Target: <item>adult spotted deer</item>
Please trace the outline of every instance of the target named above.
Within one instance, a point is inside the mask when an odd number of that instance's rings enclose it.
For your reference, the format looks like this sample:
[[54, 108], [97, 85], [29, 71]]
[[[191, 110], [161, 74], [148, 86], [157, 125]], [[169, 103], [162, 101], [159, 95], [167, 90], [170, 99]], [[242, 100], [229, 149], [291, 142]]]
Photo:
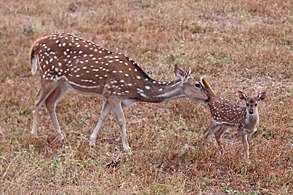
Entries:
[[237, 127], [241, 136], [241, 140], [243, 144], [244, 150], [244, 158], [249, 160], [249, 144], [248, 142], [251, 134], [255, 132], [259, 122], [258, 102], [265, 99], [266, 93], [264, 92], [257, 95], [257, 97], [247, 97], [243, 92], [239, 91], [239, 98], [246, 101], [246, 106], [237, 105], [226, 100], [216, 96], [214, 92], [205, 78], [201, 78], [201, 82], [210, 98], [208, 103], [212, 117], [212, 120], [209, 126], [204, 133], [204, 140], [206, 140], [211, 134], [215, 134], [216, 141], [220, 148], [223, 153], [223, 147], [221, 146], [220, 139], [223, 133], [230, 127]]
[[193, 100], [203, 101], [208, 101], [209, 97], [207, 96], [200, 83], [191, 78], [191, 70], [184, 72], [175, 65], [175, 74], [178, 79], [174, 81], [166, 82], [160, 82], [153, 79], [144, 72], [136, 62], [122, 54], [113, 52], [103, 48], [92, 42], [83, 39], [71, 34], [61, 33], [43, 37], [37, 40], [32, 46], [30, 52], [30, 60], [32, 67], [32, 74], [34, 75], [38, 68], [41, 74], [41, 86], [36, 99], [33, 114], [33, 121], [31, 133], [35, 136], [37, 129], [38, 111], [41, 105], [45, 103], [47, 109], [54, 127], [61, 138], [63, 138], [55, 110], [57, 104], [62, 98], [67, 90], [73, 90], [84, 93], [102, 97], [105, 101], [102, 110], [100, 118], [90, 137], [90, 146], [95, 146], [97, 135], [106, 117], [110, 111], [113, 111], [121, 130], [121, 136], [123, 148], [126, 151], [130, 149], [127, 141], [125, 119], [122, 107], [130, 105], [135, 102], [152, 102], [156, 103], [182, 97], [187, 97]]

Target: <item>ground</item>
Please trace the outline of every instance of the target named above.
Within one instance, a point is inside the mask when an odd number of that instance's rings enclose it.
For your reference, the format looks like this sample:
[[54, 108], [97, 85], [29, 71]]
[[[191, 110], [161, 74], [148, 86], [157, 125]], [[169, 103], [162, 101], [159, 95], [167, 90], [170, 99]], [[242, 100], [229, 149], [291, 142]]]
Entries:
[[[292, 1], [276, 0], [260, 1], [243, 0], [227, 1], [160, 0], [156, 1], [128, 0], [47, 1], [41, 0], [6, 1], [0, 0], [0, 131], [0, 189], [2, 194], [293, 194], [293, 189], [293, 67], [293, 5]], [[268, 98], [260, 104], [260, 124], [257, 134], [251, 142], [251, 162], [245, 162], [242, 157], [242, 145], [235, 130], [229, 130], [222, 139], [226, 153], [220, 154], [213, 137], [204, 145], [201, 141], [203, 132], [208, 125], [211, 117], [206, 105], [186, 99], [179, 99], [160, 104], [138, 103], [125, 109], [128, 137], [132, 150], [132, 154], [121, 152], [121, 145], [119, 128], [113, 115], [109, 116], [98, 138], [96, 148], [89, 148], [89, 137], [99, 117], [103, 100], [95, 97], [69, 92], [57, 107], [57, 114], [66, 138], [64, 144], [57, 140], [45, 107], [40, 112], [38, 137], [34, 140], [30, 135], [32, 114], [34, 99], [39, 87], [40, 75], [31, 76], [31, 66], [28, 59], [30, 45], [39, 37], [57, 32], [69, 32], [83, 37], [111, 50], [123, 53], [131, 57], [153, 78], [163, 81], [175, 80], [173, 69], [175, 63], [185, 70], [191, 67], [195, 78], [205, 75], [218, 95], [243, 105], [236, 93], [240, 89], [250, 94], [267, 90]]]

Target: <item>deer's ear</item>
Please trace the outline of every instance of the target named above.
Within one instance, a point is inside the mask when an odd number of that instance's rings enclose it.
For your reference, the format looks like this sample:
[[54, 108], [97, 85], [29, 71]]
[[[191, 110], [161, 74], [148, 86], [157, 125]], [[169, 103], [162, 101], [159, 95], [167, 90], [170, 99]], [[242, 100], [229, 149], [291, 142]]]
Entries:
[[174, 72], [176, 76], [176, 77], [180, 78], [184, 77], [184, 72], [179, 68], [177, 64], [175, 64], [174, 68], [175, 66]]
[[239, 95], [239, 97], [241, 100], [245, 100], [246, 102], [247, 98], [246, 96], [242, 91], [238, 91]]
[[186, 78], [189, 78], [191, 76], [192, 72], [191, 67], [189, 67], [185, 75]]
[[259, 93], [257, 97], [257, 99], [258, 101], [263, 100], [266, 98], [266, 92], [261, 92], [263, 93]]
[[182, 82], [186, 82], [186, 81], [189, 77], [191, 75], [188, 75], [189, 71], [189, 69], [185, 74], [180, 68], [179, 69], [177, 64], [175, 64], [175, 65], [175, 71], [174, 71], [177, 78], [181, 79]]

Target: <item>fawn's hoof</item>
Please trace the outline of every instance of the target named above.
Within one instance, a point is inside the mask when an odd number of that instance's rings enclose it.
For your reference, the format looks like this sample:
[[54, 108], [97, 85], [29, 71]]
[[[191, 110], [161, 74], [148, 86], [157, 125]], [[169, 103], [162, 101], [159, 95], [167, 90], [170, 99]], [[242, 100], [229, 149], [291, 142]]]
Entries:
[[90, 141], [89, 146], [93, 148], [94, 147], [96, 146], [96, 139], [90, 139]]
[[129, 145], [123, 145], [123, 152], [130, 153], [132, 153], [131, 148], [130, 149]]

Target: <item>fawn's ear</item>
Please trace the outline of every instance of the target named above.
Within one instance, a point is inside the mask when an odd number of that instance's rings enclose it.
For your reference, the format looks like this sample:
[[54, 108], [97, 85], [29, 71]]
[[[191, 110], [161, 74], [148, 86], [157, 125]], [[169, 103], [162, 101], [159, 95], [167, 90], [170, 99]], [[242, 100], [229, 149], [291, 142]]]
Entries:
[[176, 77], [180, 78], [182, 82], [186, 82], [190, 76], [191, 74], [191, 68], [189, 68], [186, 72], [185, 74], [180, 68], [179, 69], [177, 64], [175, 64], [175, 65], [175, 70], [174, 70]]
[[261, 92], [263, 93], [259, 93], [257, 96], [257, 99], [258, 101], [263, 100], [266, 98], [266, 92]]
[[242, 91], [238, 91], [239, 95], [239, 97], [241, 100], [245, 100], [246, 102], [247, 98], [246, 96]]

